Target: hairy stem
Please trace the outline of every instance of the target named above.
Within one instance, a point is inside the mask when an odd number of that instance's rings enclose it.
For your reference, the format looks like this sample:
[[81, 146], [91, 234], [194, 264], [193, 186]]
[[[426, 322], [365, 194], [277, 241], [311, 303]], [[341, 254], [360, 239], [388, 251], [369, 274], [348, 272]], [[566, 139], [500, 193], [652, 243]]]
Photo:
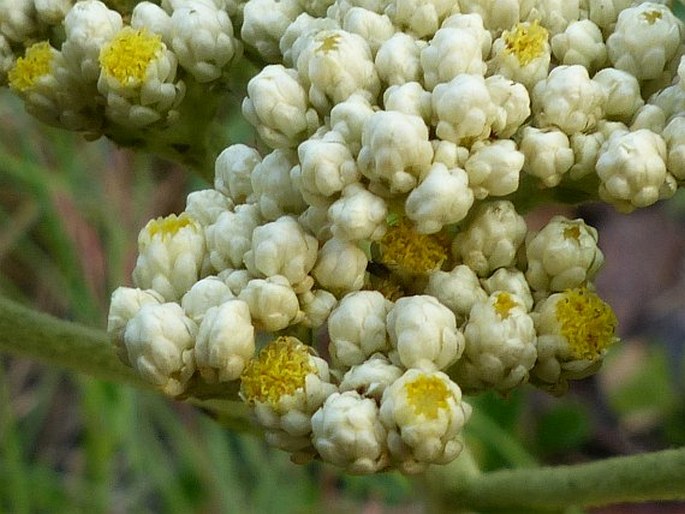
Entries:
[[685, 448], [680, 448], [631, 456], [617, 457], [579, 465], [496, 471], [468, 478], [454, 477], [450, 480], [444, 475], [449, 473], [449, 468], [434, 467], [430, 472], [446, 486], [442, 490], [446, 501], [456, 506], [479, 510], [502, 510], [523, 512], [527, 509], [557, 511], [574, 506], [595, 506], [616, 503], [685, 499]]
[[[77, 323], [65, 321], [31, 309], [0, 296], [0, 351], [6, 352], [35, 359], [44, 363], [65, 368], [101, 379], [134, 386], [138, 388], [151, 389], [151, 385], [137, 377], [131, 368], [124, 366], [116, 356], [108, 336], [104, 331], [90, 328]], [[237, 384], [213, 388], [199, 381], [194, 381], [191, 395], [181, 398], [200, 408], [216, 419], [220, 424], [239, 432], [257, 432], [250, 423], [248, 409], [239, 399], [237, 393]]]
[[99, 378], [142, 387], [147, 387], [131, 370], [120, 363], [113, 350], [108, 337], [104, 331], [89, 328], [79, 324], [58, 319], [23, 306], [4, 297], [0, 297], [0, 350], [27, 357], [34, 358], [47, 364], [63, 367]]

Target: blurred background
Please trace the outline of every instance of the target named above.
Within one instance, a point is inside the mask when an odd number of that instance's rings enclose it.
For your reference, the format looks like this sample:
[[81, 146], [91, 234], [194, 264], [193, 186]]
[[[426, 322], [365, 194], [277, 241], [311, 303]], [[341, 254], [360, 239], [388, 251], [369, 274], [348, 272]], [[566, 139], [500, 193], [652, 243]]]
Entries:
[[[0, 512], [13, 513], [313, 513], [432, 513], [413, 481], [394, 472], [372, 477], [349, 477], [323, 465], [294, 466], [285, 454], [266, 447], [260, 439], [227, 431], [206, 415], [185, 404], [172, 402], [154, 393], [112, 384], [0, 353]], [[576, 383], [564, 398], [553, 398], [529, 388], [504, 399], [490, 394], [471, 399], [475, 414], [467, 426], [467, 442], [484, 469], [578, 462], [685, 445], [685, 196], [682, 191], [673, 200], [626, 216], [598, 204], [574, 210], [559, 205], [529, 214], [529, 226], [538, 228], [554, 213], [583, 218], [598, 229], [606, 263], [598, 281], [599, 292], [616, 310], [624, 343], [614, 348], [598, 376]], [[76, 135], [48, 128], [29, 117], [16, 98], [3, 89], [0, 93], [0, 293], [38, 310], [104, 329], [110, 293], [117, 285], [128, 284], [135, 259], [137, 233], [150, 218], [183, 210], [187, 193], [208, 186], [185, 170], [155, 158], [118, 149], [105, 140], [86, 142]], [[685, 513], [685, 503], [598, 508], [587, 512]], [[235, 141], [248, 142], [245, 130], [239, 125], [230, 128]]]

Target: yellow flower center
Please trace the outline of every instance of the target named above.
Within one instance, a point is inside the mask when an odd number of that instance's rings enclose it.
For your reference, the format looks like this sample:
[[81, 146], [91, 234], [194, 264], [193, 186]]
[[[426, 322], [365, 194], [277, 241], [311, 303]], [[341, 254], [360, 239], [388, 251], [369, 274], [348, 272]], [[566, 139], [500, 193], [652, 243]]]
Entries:
[[505, 51], [516, 56], [519, 62], [520, 66], [525, 66], [543, 54], [548, 37], [548, 30], [539, 25], [539, 21], [536, 20], [532, 23], [518, 23], [512, 31], [505, 31], [504, 38], [506, 46]]
[[414, 275], [426, 274], [439, 269], [447, 257], [445, 245], [440, 236], [433, 234], [429, 235], [418, 233], [412, 223], [404, 218], [395, 224], [390, 226], [380, 242], [381, 262], [390, 268]]
[[656, 21], [662, 18], [662, 12], [658, 10], [654, 10], [650, 11], [647, 11], [643, 13], [642, 12], [642, 17], [646, 20], [649, 25], [653, 25]]
[[160, 35], [151, 33], [145, 29], [136, 30], [130, 27], [124, 27], [118, 35], [103, 48], [100, 54], [100, 63], [103, 70], [106, 74], [113, 77], [122, 85], [132, 87], [139, 86], [145, 79], [149, 65], [156, 59], [163, 47]]
[[260, 351], [257, 357], [250, 360], [241, 375], [241, 393], [246, 402], [250, 404], [257, 402], [265, 403], [277, 411], [279, 401], [283, 396], [292, 395], [299, 389], [303, 388], [305, 384], [305, 379], [308, 374], [317, 372], [311, 361], [309, 347], [293, 337], [283, 336], [270, 343]]
[[189, 226], [194, 226], [197, 224], [191, 216], [184, 212], [179, 216], [172, 214], [166, 217], [161, 217], [149, 221], [146, 226], [145, 229], [150, 238], [158, 236], [164, 239], [171, 237], [178, 233], [182, 228]]
[[561, 334], [568, 340], [572, 358], [589, 360], [593, 361], [598, 359], [610, 345], [616, 341], [615, 331], [617, 326], [617, 320], [612, 308], [593, 292], [584, 287], [564, 291], [564, 297], [556, 305], [556, 316], [561, 325]]
[[519, 305], [512, 297], [509, 293], [505, 292], [500, 292], [497, 296], [495, 300], [494, 305], [495, 310], [499, 316], [503, 319], [507, 319], [509, 317], [511, 309]]
[[437, 418], [439, 409], [448, 409], [448, 401], [452, 394], [446, 384], [437, 377], [422, 375], [413, 381], [405, 384], [405, 388], [409, 404], [411, 405], [416, 415], [422, 415], [429, 419], [433, 419]]
[[326, 53], [337, 50], [340, 42], [341, 36], [340, 34], [331, 34], [333, 35], [326, 36], [321, 42], [319, 46], [316, 50], [317, 53]]
[[580, 227], [577, 225], [571, 225], [564, 229], [563, 235], [565, 239], [572, 239], [578, 241], [580, 237]]
[[50, 73], [53, 57], [53, 50], [48, 41], [35, 43], [26, 50], [24, 57], [18, 58], [12, 69], [8, 72], [9, 86], [20, 92], [26, 91], [32, 88], [38, 79]]

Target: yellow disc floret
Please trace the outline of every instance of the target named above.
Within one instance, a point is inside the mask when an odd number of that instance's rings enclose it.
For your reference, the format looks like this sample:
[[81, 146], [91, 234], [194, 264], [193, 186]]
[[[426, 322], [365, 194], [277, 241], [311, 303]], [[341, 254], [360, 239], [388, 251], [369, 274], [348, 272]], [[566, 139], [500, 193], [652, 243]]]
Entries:
[[149, 65], [156, 59], [163, 47], [161, 36], [142, 29], [137, 30], [130, 27], [124, 27], [102, 50], [100, 54], [100, 62], [103, 72], [112, 77], [124, 86], [135, 87], [144, 82]]
[[516, 25], [512, 31], [506, 31], [503, 36], [506, 44], [506, 52], [515, 55], [521, 66], [525, 66], [541, 55], [544, 51], [548, 38], [548, 30], [539, 25], [539, 21], [536, 20], [532, 23], [520, 23]]
[[574, 224], [564, 229], [563, 235], [566, 240], [572, 239], [578, 242], [581, 234], [579, 226]]
[[617, 320], [612, 308], [593, 292], [584, 287], [564, 291], [564, 296], [556, 305], [556, 316], [561, 326], [561, 334], [567, 339], [573, 359], [596, 360], [601, 357], [607, 347], [617, 340], [615, 333], [617, 325]]
[[50, 73], [53, 59], [53, 49], [47, 41], [35, 43], [26, 50], [24, 57], [18, 58], [14, 66], [8, 73], [9, 85], [14, 89], [20, 92], [26, 91], [32, 88], [38, 79]]
[[512, 297], [510, 293], [504, 292], [500, 292], [497, 296], [495, 300], [494, 305], [495, 310], [499, 316], [503, 319], [507, 319], [509, 317], [511, 309], [519, 305]]
[[186, 213], [179, 214], [179, 216], [172, 214], [166, 217], [160, 217], [149, 221], [146, 226], [145, 229], [150, 238], [158, 236], [164, 239], [171, 237], [178, 233], [184, 227], [196, 225], [196, 223], [192, 217]]
[[341, 34], [334, 34], [327, 36], [322, 40], [320, 44], [316, 50], [317, 53], [322, 53], [326, 54], [330, 52], [338, 49], [341, 37]]
[[429, 235], [417, 232], [415, 227], [408, 219], [404, 218], [395, 224], [390, 226], [380, 242], [381, 262], [391, 269], [414, 275], [426, 274], [439, 269], [447, 257], [445, 243], [440, 236], [433, 234]]
[[429, 419], [437, 419], [439, 409], [444, 409], [448, 408], [448, 401], [452, 394], [446, 384], [436, 376], [421, 375], [415, 380], [404, 385], [405, 386], [408, 402], [412, 407], [416, 415], [422, 415]]
[[650, 10], [652, 11], [647, 11], [643, 13], [642, 12], [642, 17], [646, 20], [649, 25], [653, 25], [656, 21], [662, 18], [662, 12], [658, 10]]
[[257, 402], [265, 403], [274, 409], [278, 409], [279, 400], [285, 396], [294, 394], [297, 390], [304, 387], [306, 377], [311, 373], [315, 373], [316, 369], [310, 359], [310, 348], [294, 337], [283, 336], [270, 343], [260, 351], [257, 357], [250, 360], [241, 375], [241, 394], [245, 401], [250, 404]]

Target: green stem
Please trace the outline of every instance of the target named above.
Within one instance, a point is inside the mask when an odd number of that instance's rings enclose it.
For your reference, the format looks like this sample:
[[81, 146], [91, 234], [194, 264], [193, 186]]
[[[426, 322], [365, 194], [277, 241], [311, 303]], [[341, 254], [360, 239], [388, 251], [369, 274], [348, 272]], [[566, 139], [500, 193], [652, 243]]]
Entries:
[[435, 467], [430, 471], [447, 486], [442, 490], [446, 501], [456, 506], [479, 510], [503, 509], [520, 512], [536, 510], [559, 510], [574, 506], [595, 506], [618, 503], [685, 499], [685, 448], [680, 448], [631, 456], [617, 457], [579, 465], [496, 471], [464, 480], [445, 477], [449, 471]]
[[210, 93], [206, 85], [197, 83], [190, 76], [186, 81], [186, 91], [185, 96], [178, 109], [178, 118], [167, 127], [145, 127], [137, 129], [110, 123], [104, 128], [104, 134], [118, 145], [149, 153], [183, 165], [190, 168], [209, 183], [213, 181], [214, 161], [220, 148], [215, 148], [215, 144], [220, 147], [227, 142], [210, 141], [216, 114], [220, 101], [219, 95]]
[[453, 461], [443, 466], [431, 466], [426, 473], [416, 476], [417, 486], [427, 504], [427, 511], [436, 514], [459, 513], [470, 511], [467, 506], [453, 503], [451, 498], [445, 493], [451, 490], [455, 485], [471, 482], [481, 476], [480, 468], [468, 446], [465, 446], [460, 455]]
[[[90, 375], [99, 379], [126, 384], [145, 389], [152, 389], [151, 385], [139, 378], [132, 370], [121, 363], [114, 353], [108, 335], [103, 331], [89, 328], [79, 324], [62, 320], [30, 309], [6, 298], [0, 296], [0, 350]], [[221, 424], [234, 430], [244, 432], [248, 431], [255, 432], [254, 427], [250, 424], [248, 409], [238, 397], [236, 383], [217, 386], [210, 386], [198, 381], [192, 383], [188, 396], [180, 398], [206, 411]]]
[[135, 375], [132, 370], [120, 363], [113, 350], [107, 334], [103, 331], [92, 329], [76, 323], [61, 320], [23, 306], [4, 297], [0, 297], [0, 350], [36, 359], [48, 364], [55, 365], [91, 375], [101, 379], [130, 384], [139, 387], [150, 388]]

